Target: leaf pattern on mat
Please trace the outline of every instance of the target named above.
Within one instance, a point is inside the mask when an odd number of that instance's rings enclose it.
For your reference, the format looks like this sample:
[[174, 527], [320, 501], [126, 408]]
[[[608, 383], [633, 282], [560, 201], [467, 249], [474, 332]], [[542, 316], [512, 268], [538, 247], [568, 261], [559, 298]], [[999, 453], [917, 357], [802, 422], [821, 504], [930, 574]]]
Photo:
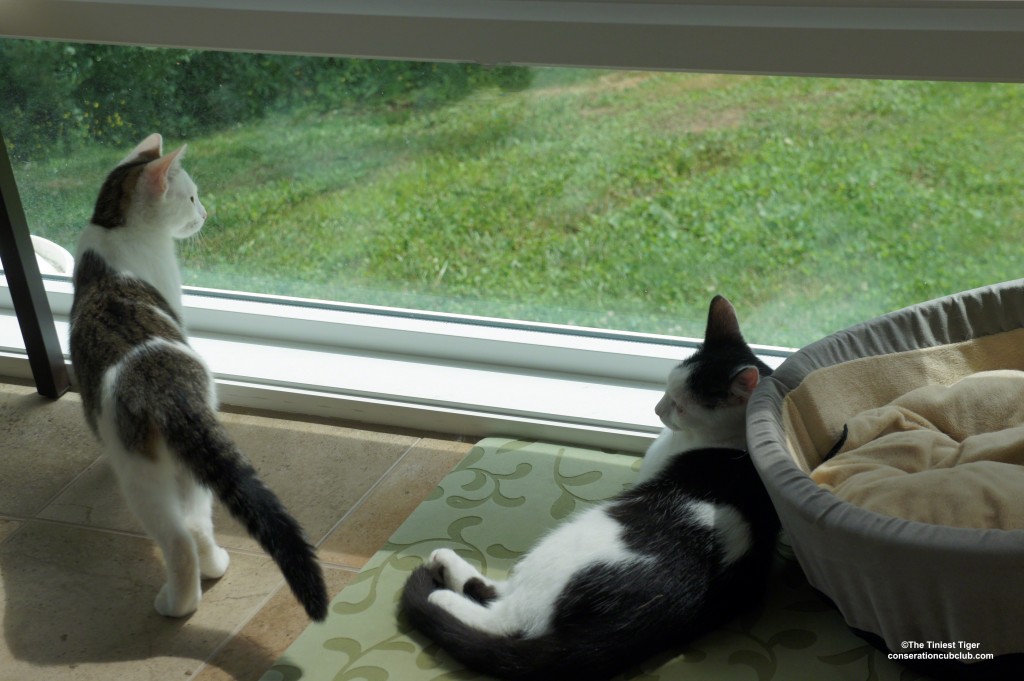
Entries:
[[875, 668], [875, 657], [876, 649], [868, 644], [864, 644], [841, 652], [828, 655], [819, 655], [818, 659], [827, 664], [839, 666], [845, 666], [853, 664], [861, 660], [865, 660], [866, 664], [866, 672], [865, 681], [878, 681], [879, 677]]
[[554, 470], [554, 481], [561, 493], [551, 506], [549, 511], [552, 518], [556, 520], [561, 520], [571, 515], [576, 509], [578, 501], [583, 501], [588, 505], [601, 499], [588, 498], [573, 491], [570, 487], [581, 488], [586, 487], [600, 481], [604, 475], [601, 471], [595, 469], [572, 475], [563, 474], [562, 469], [566, 451], [564, 447], [557, 452]]
[[525, 449], [536, 443], [529, 441], [512, 440], [507, 442], [499, 447], [498, 447], [497, 451], [498, 455]]
[[293, 665], [285, 664], [275, 664], [264, 678], [268, 681], [298, 681], [304, 678], [302, 669]]
[[[463, 536], [466, 529], [483, 523], [483, 518], [476, 516], [468, 516], [456, 520], [449, 525], [447, 529], [448, 536], [451, 540], [467, 546], [471, 546], [468, 540]], [[475, 552], [479, 554], [479, 551], [473, 547]]]
[[760, 681], [768, 681], [774, 678], [779, 666], [779, 657], [776, 649], [780, 647], [793, 650], [805, 649], [814, 645], [818, 639], [818, 635], [812, 631], [795, 628], [782, 629], [773, 633], [765, 640], [753, 632], [763, 618], [764, 606], [740, 616], [734, 623], [740, 627], [743, 640], [755, 644], [759, 649], [744, 648], [733, 652], [728, 659], [729, 665], [741, 665], [749, 667], [754, 671]]
[[496, 558], [515, 560], [525, 554], [524, 552], [514, 551], [500, 544], [493, 544], [487, 547], [486, 552], [489, 555]]
[[364, 666], [341, 672], [334, 677], [334, 681], [388, 681], [390, 678], [390, 673], [386, 670], [380, 667], [372, 666]]
[[[422, 562], [420, 558], [394, 553], [382, 564], [374, 568], [364, 569], [348, 586], [353, 586], [370, 580], [369, 591], [365, 597], [357, 602], [348, 602], [340, 598], [335, 600], [330, 608], [331, 612], [341, 615], [350, 615], [366, 611], [372, 607], [377, 597], [377, 585], [385, 569], [389, 567], [400, 572], [406, 573], [410, 572]], [[355, 590], [345, 590], [344, 594], [353, 594]]]
[[550, 509], [550, 513], [553, 519], [557, 520], [561, 520], [572, 514], [576, 506], [575, 496], [565, 490], [561, 495], [552, 505]]
[[743, 665], [749, 667], [754, 670], [759, 681], [767, 681], [773, 678], [777, 666], [772, 656], [753, 650], [737, 650], [730, 655], [728, 659], [729, 664], [734, 665]]
[[770, 649], [780, 645], [783, 647], [791, 649], [803, 649], [811, 646], [816, 642], [817, 637], [813, 632], [799, 629], [788, 629], [773, 634], [768, 640], [767, 645]]
[[450, 506], [461, 510], [479, 507], [491, 502], [503, 507], [512, 508], [525, 504], [526, 500], [525, 496], [512, 497], [503, 493], [501, 483], [507, 480], [518, 480], [528, 476], [534, 467], [530, 464], [522, 461], [511, 473], [498, 473], [479, 468], [465, 467], [460, 471], [471, 472], [474, 476], [472, 480], [462, 485], [461, 489], [466, 492], [474, 492], [479, 491], [486, 487], [489, 480], [493, 484], [490, 493], [476, 498], [458, 495], [447, 496], [446, 503]]
[[486, 453], [485, 449], [479, 446], [474, 446], [454, 469], [455, 470], [460, 470], [474, 466], [482, 460]]
[[482, 488], [486, 483], [489, 477], [480, 470], [473, 470], [471, 469], [474, 475], [474, 479], [468, 483], [462, 485], [462, 489], [465, 491], [476, 491]]
[[[378, 666], [364, 664], [360, 666], [354, 666], [362, 659], [372, 653], [379, 652], [396, 652], [417, 655], [418, 646], [400, 632], [365, 649], [355, 639], [344, 637], [338, 637], [329, 639], [323, 643], [323, 649], [344, 653], [347, 657], [347, 661], [333, 678], [337, 681], [354, 681], [359, 678], [368, 681], [385, 681], [390, 678], [390, 673], [385, 669]], [[416, 658], [417, 665], [422, 669], [430, 669], [431, 665], [421, 664], [422, 652]]]
[[342, 653], [348, 656], [350, 662], [359, 658], [363, 655], [362, 645], [355, 639], [344, 637], [337, 637], [326, 640], [323, 644], [323, 647], [328, 650]]

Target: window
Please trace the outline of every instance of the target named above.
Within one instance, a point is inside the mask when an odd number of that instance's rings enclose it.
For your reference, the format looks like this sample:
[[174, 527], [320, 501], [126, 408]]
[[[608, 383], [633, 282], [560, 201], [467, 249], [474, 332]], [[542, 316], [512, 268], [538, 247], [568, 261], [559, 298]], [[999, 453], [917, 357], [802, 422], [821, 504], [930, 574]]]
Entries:
[[[536, 396], [527, 374], [581, 387], [594, 375], [638, 404], [630, 418], [578, 413], [564, 418], [600, 430], [656, 429], [647, 401], [670, 364], [701, 333], [707, 301], [715, 291], [733, 297], [749, 340], [769, 346], [799, 346], [843, 326], [920, 300], [1017, 276], [1024, 158], [1024, 92], [1018, 84], [792, 77], [766, 73], [1019, 80], [1019, 14], [944, 2], [886, 9], [614, 3], [378, 3], [375, 15], [355, 3], [297, 3], [273, 17], [235, 13], [233, 31], [216, 32], [218, 3], [187, 11], [194, 32], [175, 33], [174, 22], [140, 23], [151, 12], [186, 12], [169, 2], [146, 9], [116, 8], [141, 18], [122, 34], [104, 25], [110, 3], [46, 2], [83, 18], [73, 26], [16, 9], [0, 15], [19, 39], [2, 39], [0, 126], [12, 147], [18, 181], [33, 232], [71, 249], [106, 169], [146, 133], [158, 128], [172, 144], [190, 142], [188, 165], [212, 214], [202, 239], [181, 249], [186, 284], [247, 295], [194, 291], [188, 322], [214, 353], [225, 337], [250, 339], [251, 357], [222, 347], [225, 393], [247, 384], [284, 385], [328, 399], [333, 387], [290, 379], [299, 364], [316, 376], [340, 341], [349, 357], [377, 366], [335, 366], [335, 372], [370, 372], [338, 390], [367, 404], [402, 394], [403, 382], [437, 383], [419, 371], [433, 362], [446, 366], [448, 395], [405, 395], [408, 408], [464, 410], [458, 394], [495, 381], [500, 366], [520, 366], [515, 379], [501, 372], [501, 389]], [[460, 60], [449, 62], [311, 57], [34, 42], [22, 38], [37, 37]], [[249, 364], [272, 367], [253, 338], [304, 346], [278, 371], [253, 379]], [[469, 409], [541, 422], [559, 409], [536, 397], [530, 410], [504, 403]], [[474, 66], [466, 59], [620, 67]], [[69, 301], [66, 283], [49, 286], [58, 314]], [[759, 75], [669, 72], [665, 68], [697, 68]], [[951, 58], [950, 39], [970, 51]]]

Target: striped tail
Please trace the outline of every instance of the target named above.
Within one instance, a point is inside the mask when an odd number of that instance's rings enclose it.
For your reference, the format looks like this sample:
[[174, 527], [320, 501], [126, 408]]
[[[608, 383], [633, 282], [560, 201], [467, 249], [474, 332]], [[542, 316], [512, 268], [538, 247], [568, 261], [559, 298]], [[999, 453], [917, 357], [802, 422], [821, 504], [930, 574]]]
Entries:
[[164, 414], [170, 423], [189, 423], [187, 428], [166, 427], [161, 429], [171, 449], [199, 481], [210, 488], [228, 509], [231, 514], [275, 561], [292, 591], [311, 619], [322, 622], [327, 616], [328, 596], [321, 569], [316, 559], [315, 550], [307, 541], [299, 524], [289, 513], [276, 495], [260, 479], [256, 471], [241, 453], [211, 411], [205, 408], [198, 410], [186, 403], [186, 399], [176, 400], [172, 398], [175, 414]]

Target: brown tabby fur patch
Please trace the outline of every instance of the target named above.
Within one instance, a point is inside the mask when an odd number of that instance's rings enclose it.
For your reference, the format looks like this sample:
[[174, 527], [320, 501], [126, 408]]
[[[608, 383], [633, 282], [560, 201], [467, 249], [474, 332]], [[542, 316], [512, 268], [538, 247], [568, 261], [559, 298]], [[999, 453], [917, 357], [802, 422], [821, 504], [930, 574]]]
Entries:
[[91, 222], [97, 225], [110, 229], [125, 225], [125, 215], [132, 200], [132, 196], [136, 186], [146, 164], [160, 157], [155, 151], [144, 152], [134, 159], [116, 168], [109, 174], [101, 188], [95, 207]]
[[[141, 280], [117, 275], [94, 251], [85, 251], [76, 267], [75, 274], [76, 294], [72, 309], [72, 319], [74, 339], [72, 357], [89, 425], [96, 431], [103, 374], [137, 347], [154, 338], [184, 343], [185, 339], [176, 314], [156, 289]], [[90, 350], [84, 356], [74, 351], [82, 346]]]

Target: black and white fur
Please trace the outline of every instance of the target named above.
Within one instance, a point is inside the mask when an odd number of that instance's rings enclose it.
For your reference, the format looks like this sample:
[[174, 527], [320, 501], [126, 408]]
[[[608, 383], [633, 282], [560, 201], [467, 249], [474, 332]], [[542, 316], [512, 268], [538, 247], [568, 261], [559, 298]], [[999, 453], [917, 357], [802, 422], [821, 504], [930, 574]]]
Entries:
[[199, 232], [207, 216], [192, 180], [180, 165], [185, 147], [162, 156], [162, 137], [155, 133], [142, 142], [109, 174], [100, 191], [91, 221], [80, 236], [76, 261], [70, 337], [71, 357], [88, 423], [100, 439], [131, 510], [163, 551], [167, 580], [155, 599], [155, 609], [164, 616], [181, 617], [196, 611], [202, 595], [201, 578], [220, 578], [228, 568], [229, 554], [217, 545], [212, 530], [212, 490], [272, 557], [311, 618], [323, 621], [327, 610], [327, 594], [320, 567], [299, 526], [229, 438], [216, 416], [217, 403], [212, 375], [200, 356], [190, 347], [182, 322], [180, 279], [174, 242]]
[[755, 602], [762, 592], [779, 521], [745, 448], [745, 410], [749, 395], [770, 369], [758, 360], [743, 340], [733, 307], [720, 295], [711, 302], [705, 341], [699, 350], [670, 373], [667, 391], [655, 410], [667, 428], [648, 449], [635, 487], [578, 515], [550, 533], [519, 561], [505, 582], [492, 581], [450, 549], [439, 549], [408, 578], [400, 608], [407, 620], [467, 667], [502, 679], [593, 680], [610, 678], [654, 654], [715, 628]]

